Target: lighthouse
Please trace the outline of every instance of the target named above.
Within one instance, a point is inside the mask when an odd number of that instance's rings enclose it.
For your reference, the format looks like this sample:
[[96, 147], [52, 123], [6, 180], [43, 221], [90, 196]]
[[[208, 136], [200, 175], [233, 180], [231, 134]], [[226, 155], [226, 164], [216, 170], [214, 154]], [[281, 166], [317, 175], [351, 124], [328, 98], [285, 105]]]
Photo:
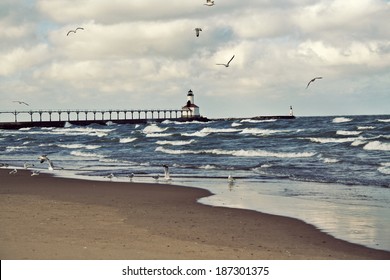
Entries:
[[184, 112], [183, 113], [183, 117], [200, 117], [199, 108], [194, 102], [194, 95], [191, 89], [188, 92], [187, 97], [187, 101], [186, 105], [181, 108], [186, 111]]

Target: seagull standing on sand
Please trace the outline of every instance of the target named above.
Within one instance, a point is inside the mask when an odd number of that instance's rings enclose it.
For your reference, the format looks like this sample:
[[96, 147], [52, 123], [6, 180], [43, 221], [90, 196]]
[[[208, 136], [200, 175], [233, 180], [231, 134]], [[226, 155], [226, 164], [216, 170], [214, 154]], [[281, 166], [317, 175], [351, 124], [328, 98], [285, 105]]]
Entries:
[[227, 62], [229, 63], [223, 64], [215, 64], [218, 65], [222, 65], [226, 67], [229, 67], [230, 62], [234, 59], [235, 55], [231, 56], [233, 57]]
[[37, 158], [41, 161], [39, 162], [42, 163], [46, 161], [48, 162], [48, 169], [50, 170], [54, 170], [54, 166], [52, 162], [47, 156], [48, 155], [42, 155]]
[[38, 176], [40, 173], [40, 171], [36, 170], [34, 170], [31, 172], [31, 176]]
[[34, 164], [30, 164], [26, 162], [24, 164], [24, 169], [27, 169], [34, 166]]
[[228, 182], [230, 183], [234, 183], [235, 179], [233, 178], [231, 174], [228, 176]]
[[203, 5], [210, 6], [214, 6], [214, 4], [215, 6], [214, 1], [208, 0], [205, 1], [207, 2]]
[[199, 36], [200, 33], [198, 32], [202, 31], [202, 29], [198, 27], [194, 29], [196, 33], [196, 37], [200, 37]]
[[29, 104], [23, 101], [19, 101], [17, 100], [12, 102], [18, 103], [22, 105], [30, 106], [29, 105]]
[[127, 176], [128, 177], [131, 182], [134, 176], [134, 173], [132, 173]]
[[78, 29], [79, 30], [83, 30], [85, 29], [81, 27], [77, 27], [75, 30], [70, 30], [67, 32], [67, 36], [71, 33], [76, 33]]
[[322, 79], [322, 77], [316, 77], [312, 79], [308, 82], [308, 83], [306, 87], [306, 90], [309, 86], [309, 85], [317, 79]]
[[14, 169], [8, 173], [12, 175], [17, 173], [17, 169]]
[[169, 174], [169, 169], [168, 165], [165, 164], [163, 165], [164, 169], [164, 178], [167, 180], [171, 180], [170, 173]]

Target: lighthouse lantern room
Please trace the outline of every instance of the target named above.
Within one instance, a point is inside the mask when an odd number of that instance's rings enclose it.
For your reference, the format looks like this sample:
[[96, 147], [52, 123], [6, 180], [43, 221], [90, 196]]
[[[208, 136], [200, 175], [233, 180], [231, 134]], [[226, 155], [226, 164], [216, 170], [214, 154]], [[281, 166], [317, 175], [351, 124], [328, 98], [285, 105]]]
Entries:
[[181, 108], [186, 111], [184, 112], [183, 113], [183, 117], [200, 117], [199, 108], [194, 102], [194, 95], [191, 89], [188, 92], [187, 97], [187, 101], [186, 105]]

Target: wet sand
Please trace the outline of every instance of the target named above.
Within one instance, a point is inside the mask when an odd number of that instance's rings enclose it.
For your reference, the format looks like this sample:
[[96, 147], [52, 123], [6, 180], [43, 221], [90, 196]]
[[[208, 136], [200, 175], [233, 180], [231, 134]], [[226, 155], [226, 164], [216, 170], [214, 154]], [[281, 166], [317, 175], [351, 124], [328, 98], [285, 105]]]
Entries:
[[295, 219], [260, 213], [255, 211], [208, 206], [197, 203], [197, 199], [211, 195], [207, 190], [163, 184], [128, 183], [89, 181], [52, 177], [46, 174], [31, 177], [29, 171], [20, 170], [14, 175], [10, 175], [9, 170], [1, 168], [0, 173], [0, 254], [1, 260], [16, 259], [72, 259], [79, 260], [116, 259], [120, 260], [153, 259], [268, 259], [272, 260], [357, 259], [390, 259], [390, 252], [375, 250], [336, 239], [310, 225]]

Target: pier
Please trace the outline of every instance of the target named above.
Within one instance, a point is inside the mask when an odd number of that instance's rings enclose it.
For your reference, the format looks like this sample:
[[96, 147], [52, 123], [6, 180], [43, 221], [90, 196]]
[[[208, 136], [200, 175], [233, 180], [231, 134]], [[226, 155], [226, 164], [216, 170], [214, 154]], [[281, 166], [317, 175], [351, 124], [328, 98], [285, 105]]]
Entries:
[[[85, 126], [85, 125], [96, 124], [106, 125], [107, 123], [128, 124], [137, 124], [151, 122], [161, 122], [165, 120], [180, 121], [193, 121], [191, 120], [207, 121], [207, 118], [199, 116], [193, 116], [192, 111], [185, 109], [151, 109], [129, 110], [118, 109], [112, 110], [62, 110], [39, 110], [17, 111], [0, 111], [0, 129], [17, 129], [29, 127], [64, 127], [66, 123]], [[7, 116], [12, 118], [14, 121], [3, 121]]]

